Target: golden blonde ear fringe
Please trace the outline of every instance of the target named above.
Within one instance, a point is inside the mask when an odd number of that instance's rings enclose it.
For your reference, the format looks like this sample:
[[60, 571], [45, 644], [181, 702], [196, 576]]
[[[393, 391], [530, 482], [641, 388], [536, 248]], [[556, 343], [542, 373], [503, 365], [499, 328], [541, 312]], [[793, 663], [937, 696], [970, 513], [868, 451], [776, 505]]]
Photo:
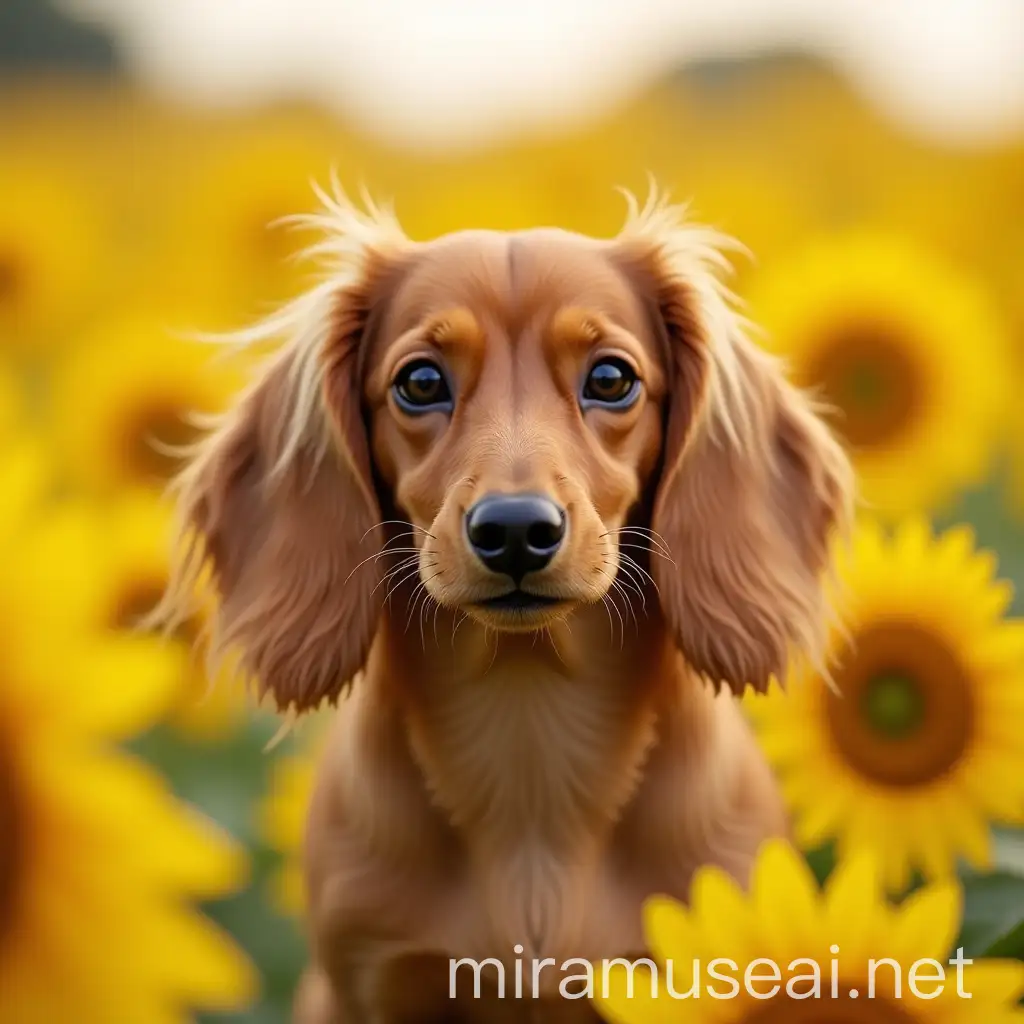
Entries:
[[264, 746], [262, 752], [268, 754], [274, 751], [293, 731], [297, 727], [298, 721], [298, 714], [294, 708], [289, 707], [284, 713], [284, 719], [274, 734]]

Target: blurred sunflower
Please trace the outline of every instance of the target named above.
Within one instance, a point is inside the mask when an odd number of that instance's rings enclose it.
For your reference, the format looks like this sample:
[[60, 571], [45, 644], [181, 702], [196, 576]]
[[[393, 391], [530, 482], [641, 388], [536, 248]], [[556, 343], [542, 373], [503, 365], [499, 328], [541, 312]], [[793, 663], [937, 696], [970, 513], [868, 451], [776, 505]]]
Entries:
[[61, 331], [86, 312], [102, 271], [104, 240], [100, 213], [79, 182], [48, 163], [6, 157], [0, 164], [0, 350], [26, 350], [55, 343]]
[[20, 424], [23, 417], [24, 398], [20, 385], [13, 372], [0, 359], [0, 439], [12, 434]]
[[84, 502], [65, 503], [40, 523], [32, 553], [37, 578], [60, 590], [63, 596], [51, 613], [65, 616], [60, 625], [94, 634], [128, 638], [175, 686], [168, 700], [168, 720], [192, 740], [221, 740], [241, 724], [246, 707], [246, 693], [228, 670], [212, 680], [207, 675], [203, 647], [206, 635], [204, 614], [179, 624], [172, 636], [143, 634], [140, 624], [157, 606], [169, 580], [172, 508], [153, 491], [137, 488], [120, 493], [102, 507]]
[[167, 481], [180, 467], [180, 456], [174, 451], [196, 439], [195, 415], [221, 411], [240, 382], [238, 366], [216, 357], [210, 346], [176, 337], [153, 317], [126, 314], [115, 321], [104, 323], [78, 343], [54, 371], [52, 417], [59, 445], [75, 478], [97, 490], [140, 484], [149, 486]]
[[838, 412], [837, 427], [852, 450], [865, 502], [877, 511], [895, 513], [936, 507], [963, 487], [980, 483], [989, 467], [994, 443], [1005, 421], [1010, 373], [1008, 339], [985, 294], [922, 251], [893, 238], [865, 233], [820, 241], [789, 261], [778, 264], [755, 280], [751, 303], [752, 316], [769, 330], [767, 343], [787, 358], [797, 384], [817, 390]]
[[1010, 496], [1011, 506], [1017, 516], [1024, 519], [1024, 408], [1016, 410], [1015, 421], [1011, 424], [1010, 441], [1011, 470], [1010, 483]]
[[313, 269], [300, 252], [313, 238], [280, 221], [284, 218], [309, 212], [319, 206], [311, 182], [326, 184], [335, 169], [347, 186], [359, 185], [347, 171], [353, 154], [332, 126], [270, 120], [224, 133], [182, 175], [178, 183], [182, 202], [167, 210], [170, 217], [168, 245], [173, 283], [183, 304], [219, 318], [216, 326], [232, 326], [292, 297], [309, 284]]
[[194, 1009], [237, 1010], [251, 1002], [256, 983], [251, 966], [234, 944], [197, 911], [192, 901], [219, 897], [238, 887], [247, 872], [243, 854], [209, 822], [175, 800], [162, 778], [116, 745], [150, 727], [165, 706], [175, 682], [152, 661], [151, 651], [128, 638], [96, 637], [58, 629], [53, 607], [64, 600], [64, 592], [36, 574], [36, 545], [15, 544], [10, 530], [0, 541], [4, 570], [0, 580], [0, 837], [0, 1001], [4, 1019], [29, 1024], [71, 1020], [85, 1024], [120, 1024], [128, 1020], [186, 1024]]
[[995, 558], [974, 549], [971, 529], [961, 525], [934, 539], [923, 519], [906, 521], [891, 538], [872, 522], [859, 523], [851, 549], [840, 554], [847, 630], [834, 634], [830, 662], [836, 665], [833, 689], [815, 672], [796, 673], [785, 693], [775, 686], [766, 697], [747, 699], [763, 747], [776, 769], [794, 814], [797, 840], [809, 849], [834, 838], [841, 857], [867, 847], [879, 853], [887, 887], [896, 892], [906, 887], [915, 868], [931, 879], [951, 876], [961, 855], [978, 870], [992, 865], [990, 823], [1024, 824], [1024, 622], [1003, 617], [1013, 594], [1009, 584], [994, 580]]
[[523, 230], [548, 221], [549, 208], [527, 179], [539, 173], [536, 167], [525, 161], [523, 151], [511, 149], [471, 156], [457, 162], [425, 166], [423, 173], [400, 190], [396, 203], [404, 228], [413, 239], [428, 239], [444, 233], [469, 228], [501, 230]]
[[[963, 896], [957, 883], [934, 885], [916, 893], [897, 908], [886, 902], [870, 857], [861, 855], [839, 866], [822, 893], [807, 865], [786, 842], [774, 839], [763, 846], [754, 865], [749, 895], [718, 867], [704, 866], [695, 873], [688, 906], [660, 896], [647, 901], [644, 911], [645, 938], [659, 969], [653, 993], [650, 973], [636, 970], [631, 994], [626, 970], [607, 971], [607, 995], [595, 984], [596, 1007], [613, 1024], [834, 1024], [1012, 1024], [1024, 1021], [1024, 1010], [1013, 1004], [1024, 991], [1024, 964], [1009, 960], [974, 960], [962, 967], [962, 987], [949, 971], [940, 991], [930, 975], [897, 987], [895, 964], [904, 983], [913, 965], [931, 958], [945, 967], [961, 920]], [[716, 999], [682, 998], [694, 982], [695, 962], [700, 966], [699, 988], [719, 993]], [[782, 976], [775, 985], [759, 957], [772, 962]], [[740, 984], [749, 965], [753, 967], [748, 984]], [[718, 980], [707, 969], [717, 961]], [[869, 960], [885, 961], [871, 969]]]
[[314, 783], [316, 760], [311, 751], [280, 756], [272, 766], [267, 792], [259, 811], [259, 832], [266, 844], [280, 855], [282, 863], [270, 881], [270, 894], [272, 902], [281, 913], [290, 916], [299, 916], [305, 908], [304, 882], [301, 859], [305, 822]]

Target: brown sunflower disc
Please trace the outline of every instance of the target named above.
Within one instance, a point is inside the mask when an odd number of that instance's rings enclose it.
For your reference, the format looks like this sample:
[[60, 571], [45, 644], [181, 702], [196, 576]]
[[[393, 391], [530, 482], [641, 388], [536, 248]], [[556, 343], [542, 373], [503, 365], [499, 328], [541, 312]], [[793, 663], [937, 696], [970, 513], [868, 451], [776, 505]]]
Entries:
[[807, 370], [805, 383], [821, 389], [826, 402], [835, 406], [842, 413], [838, 428], [854, 448], [869, 448], [891, 443], [913, 421], [924, 401], [924, 384], [920, 370], [903, 344], [884, 328], [866, 324], [858, 328], [845, 331], [826, 342]]
[[[852, 770], [885, 786], [910, 787], [925, 785], [944, 776], [957, 764], [969, 745], [973, 728], [974, 710], [969, 677], [943, 640], [914, 623], [889, 622], [875, 625], [856, 635], [836, 675], [837, 693], [831, 692], [826, 696], [828, 724], [837, 748]], [[895, 702], [885, 691], [898, 695], [902, 685], [906, 698]]]
[[197, 440], [197, 430], [185, 418], [181, 409], [175, 406], [155, 404], [149, 407], [141, 409], [125, 424], [122, 436], [124, 465], [132, 477], [141, 480], [168, 480], [183, 467], [182, 457], [166, 450], [184, 448]]
[[4, 745], [0, 745], [0, 945], [4, 942], [15, 920], [20, 869], [23, 862], [23, 838], [18, 802], [17, 778]]

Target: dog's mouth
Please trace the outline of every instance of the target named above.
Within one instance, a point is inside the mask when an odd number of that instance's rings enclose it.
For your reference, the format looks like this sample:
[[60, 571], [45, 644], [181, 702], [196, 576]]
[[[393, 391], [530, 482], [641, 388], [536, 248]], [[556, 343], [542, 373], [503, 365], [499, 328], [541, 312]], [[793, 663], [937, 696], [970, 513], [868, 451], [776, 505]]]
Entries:
[[504, 594], [488, 598], [475, 602], [477, 607], [491, 611], [506, 612], [527, 612], [540, 611], [564, 603], [567, 599], [556, 596], [536, 594], [518, 588]]

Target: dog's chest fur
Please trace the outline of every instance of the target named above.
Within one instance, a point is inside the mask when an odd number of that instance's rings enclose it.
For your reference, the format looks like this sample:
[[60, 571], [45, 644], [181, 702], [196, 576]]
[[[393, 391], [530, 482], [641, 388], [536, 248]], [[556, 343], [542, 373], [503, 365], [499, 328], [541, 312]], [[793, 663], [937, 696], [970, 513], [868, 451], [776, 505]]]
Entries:
[[510, 955], [513, 945], [523, 945], [526, 955], [555, 955], [564, 948], [575, 945], [611, 826], [635, 787], [653, 734], [653, 716], [637, 712], [638, 703], [617, 666], [581, 677], [541, 657], [502, 658], [475, 678], [453, 679], [434, 688], [413, 726], [413, 744], [435, 801], [464, 838], [472, 874], [483, 895], [496, 955]]

